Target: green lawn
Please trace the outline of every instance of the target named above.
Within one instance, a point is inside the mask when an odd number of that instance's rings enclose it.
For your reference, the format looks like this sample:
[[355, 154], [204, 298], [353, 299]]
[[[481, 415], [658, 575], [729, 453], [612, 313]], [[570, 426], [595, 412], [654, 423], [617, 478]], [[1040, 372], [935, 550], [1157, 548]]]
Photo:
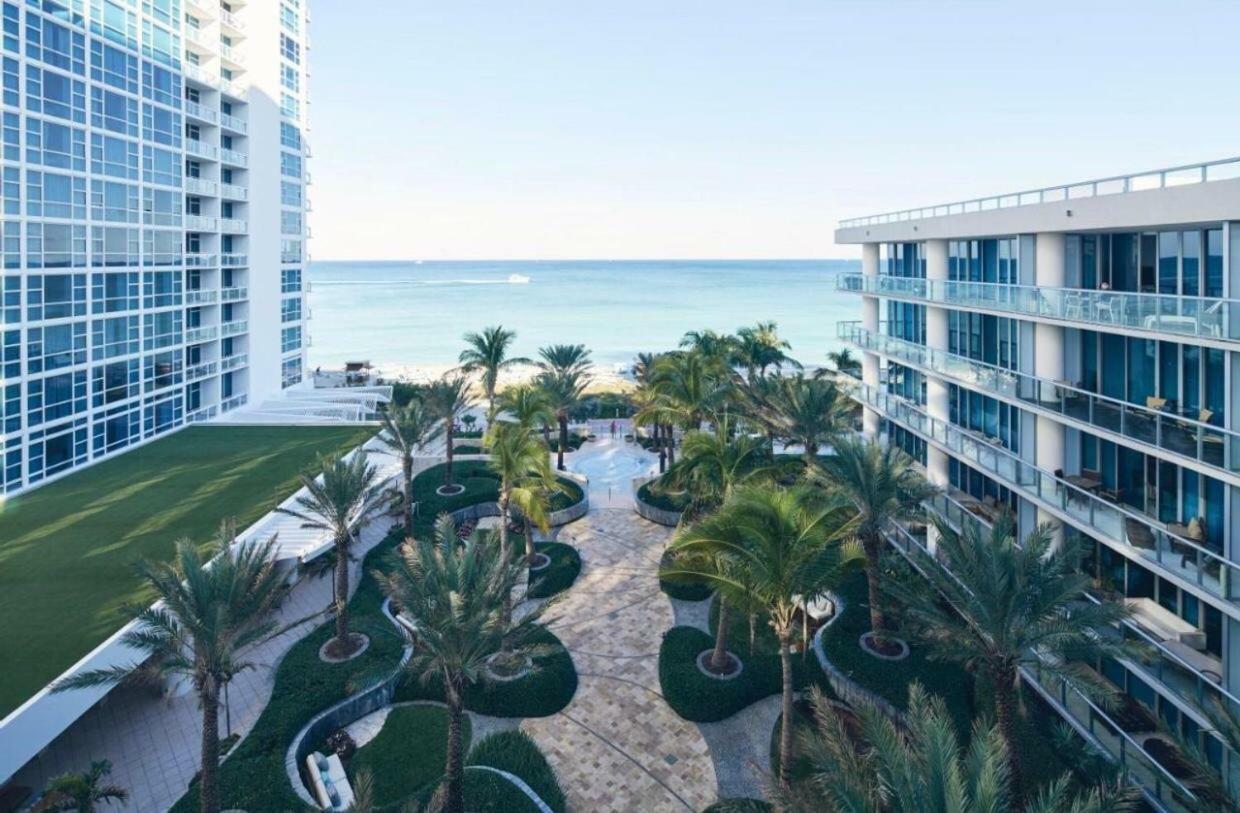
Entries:
[[223, 519], [235, 516], [239, 530], [246, 527], [295, 490], [297, 474], [310, 467], [319, 453], [346, 450], [365, 441], [374, 430], [360, 427], [212, 427], [187, 429], [0, 504], [0, 651], [8, 664], [0, 678], [0, 718], [11, 711], [124, 625], [123, 604], [149, 600], [132, 566], [138, 559], [170, 557], [176, 538], [207, 542]]

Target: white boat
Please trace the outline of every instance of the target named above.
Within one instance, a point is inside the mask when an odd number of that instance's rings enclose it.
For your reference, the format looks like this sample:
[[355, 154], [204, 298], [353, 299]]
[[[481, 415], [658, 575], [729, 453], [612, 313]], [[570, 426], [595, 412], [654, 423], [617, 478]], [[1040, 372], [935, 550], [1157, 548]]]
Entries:
[[527, 284], [531, 282], [531, 277], [514, 273], [509, 275], [507, 280], [509, 284]]

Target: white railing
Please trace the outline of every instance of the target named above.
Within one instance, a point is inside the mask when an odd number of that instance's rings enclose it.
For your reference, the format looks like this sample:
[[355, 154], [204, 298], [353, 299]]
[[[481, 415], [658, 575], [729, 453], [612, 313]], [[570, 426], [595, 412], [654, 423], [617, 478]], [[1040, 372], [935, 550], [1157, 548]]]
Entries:
[[229, 199], [245, 201], [248, 200], [248, 188], [244, 186], [220, 183], [219, 188], [219, 193], [220, 197]]
[[221, 290], [221, 302], [234, 302], [244, 300], [248, 298], [248, 289], [245, 287], [227, 287]]
[[188, 414], [186, 418], [186, 423], [200, 423], [208, 421], [217, 414], [217, 408], [214, 406], [210, 406], [199, 409]]
[[188, 267], [207, 267], [216, 265], [216, 255], [208, 253], [186, 253], [184, 256], [184, 264]]
[[187, 25], [183, 30], [185, 40], [199, 45], [206, 45], [205, 35], [198, 29]]
[[220, 368], [222, 372], [231, 371], [248, 365], [248, 354], [238, 354], [221, 359]]
[[219, 148], [213, 145], [194, 139], [185, 139], [185, 149], [188, 154], [198, 157], [205, 158], [212, 160], [218, 160], [219, 154]]
[[206, 231], [213, 232], [219, 230], [215, 218], [196, 215], [184, 215], [184, 229], [191, 231]]
[[221, 411], [229, 411], [243, 405], [247, 402], [247, 396], [244, 392], [230, 397], [221, 403]]
[[220, 218], [219, 221], [220, 230], [225, 232], [236, 233], [245, 233], [248, 229], [248, 225], [246, 220], [242, 219], [224, 218]]
[[185, 373], [185, 381], [190, 382], [216, 374], [217, 369], [217, 363], [212, 361], [202, 363], [186, 368]]
[[220, 256], [220, 265], [228, 267], [242, 267], [248, 265], [248, 256], [245, 254], [224, 254]]
[[221, 23], [239, 31], [244, 31], [244, 23], [234, 14], [221, 8], [219, 13]]
[[221, 160], [228, 163], [243, 167], [247, 166], [247, 155], [240, 151], [224, 148], [220, 148], [219, 153]]
[[219, 117], [218, 112], [210, 109], [201, 104], [187, 100], [183, 103], [185, 112], [188, 117], [214, 124], [218, 123]]
[[248, 126], [245, 120], [233, 115], [222, 113], [219, 114], [219, 123], [221, 127], [243, 134], [248, 133]]
[[219, 52], [222, 57], [237, 64], [244, 64], [244, 56], [240, 50], [221, 42], [219, 46]]
[[186, 306], [208, 305], [216, 303], [218, 299], [218, 292], [213, 290], [190, 290], [185, 292], [184, 297], [184, 302]]
[[248, 322], [245, 320], [237, 320], [239, 321], [227, 322], [221, 326], [221, 337], [229, 337], [241, 334], [248, 331]]
[[240, 100], [244, 100], [247, 87], [247, 84], [236, 80], [231, 80], [220, 78], [218, 88], [222, 93], [226, 93]]
[[188, 78], [210, 87], [218, 87], [220, 80], [218, 75], [207, 71], [200, 66], [189, 63], [185, 63], [183, 66], [184, 75]]
[[1095, 197], [1240, 178], [1240, 156], [1213, 161], [1152, 170], [1133, 174], [1114, 176], [999, 195], [855, 218], [839, 221], [839, 228], [852, 228], [917, 220], [938, 217]]
[[218, 186], [216, 182], [200, 178], [186, 177], [184, 181], [185, 190], [189, 193], [211, 196], [216, 196], [218, 192]]
[[192, 328], [185, 331], [185, 343], [190, 344], [201, 343], [215, 339], [218, 334], [218, 328], [214, 326], [206, 326], [204, 327]]

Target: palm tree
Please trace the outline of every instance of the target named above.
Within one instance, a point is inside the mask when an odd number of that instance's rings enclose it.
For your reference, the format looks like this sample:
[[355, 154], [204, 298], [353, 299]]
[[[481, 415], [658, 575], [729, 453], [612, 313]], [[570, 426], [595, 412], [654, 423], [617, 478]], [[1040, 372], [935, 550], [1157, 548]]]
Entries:
[[375, 467], [369, 463], [365, 450], [358, 449], [350, 458], [323, 455], [318, 459], [323, 474], [317, 479], [305, 474], [299, 477], [308, 494], [295, 498], [296, 508], [277, 507], [278, 512], [303, 520], [301, 527], [323, 531], [330, 535], [335, 556], [335, 638], [329, 646], [334, 656], [346, 657], [363, 643], [350, 635], [348, 625], [349, 563], [356, 530], [365, 525], [371, 515], [379, 506], [380, 485]]
[[402, 608], [416, 629], [416, 645], [406, 667], [426, 683], [441, 683], [449, 714], [444, 783], [445, 813], [464, 813], [462, 723], [464, 690], [485, 677], [488, 658], [499, 650], [506, 636], [514, 644], [514, 654], [532, 657], [537, 648], [524, 646], [536, 628], [537, 610], [515, 622], [504, 623], [503, 603], [517, 583], [521, 566], [498, 555], [493, 540], [472, 538], [459, 542], [454, 522], [445, 515], [437, 521], [434, 537], [408, 541], [401, 549], [399, 564], [389, 573], [374, 573], [385, 595]]
[[582, 344], [569, 345], [564, 344], [541, 347], [539, 351], [540, 360], [537, 365], [545, 372], [560, 374], [567, 374], [574, 373], [582, 375], [587, 373], [591, 363], [589, 350]]
[[531, 363], [529, 359], [520, 357], [508, 357], [508, 349], [517, 336], [515, 331], [506, 329], [501, 325], [486, 328], [480, 333], [474, 332], [466, 333], [463, 338], [468, 347], [460, 353], [458, 360], [463, 371], [469, 373], [480, 372], [484, 393], [488, 403], [487, 417], [489, 422], [494, 418], [496, 406], [495, 402], [497, 382], [501, 370], [512, 366]]
[[[961, 748], [952, 719], [943, 701], [915, 683], [909, 689], [909, 705], [904, 726], [894, 722], [869, 702], [858, 703], [856, 730], [851, 732], [834, 706], [816, 686], [811, 689], [813, 728], [802, 730], [798, 738], [806, 773], [793, 783], [777, 783], [769, 790], [776, 810], [786, 813], [974, 813], [1011, 811], [1017, 805], [1012, 795], [1004, 741], [994, 726], [976, 725], [967, 750]], [[1025, 813], [1118, 813], [1134, 809], [1137, 797], [1134, 788], [1100, 786], [1076, 795], [1066, 775], [1055, 781], [1028, 807]]]
[[730, 335], [707, 329], [686, 332], [679, 343], [680, 347], [697, 355], [708, 362], [711, 366], [722, 369], [727, 367], [728, 363], [736, 348], [736, 338]]
[[189, 539], [178, 540], [172, 563], [143, 562], [139, 567], [140, 575], [160, 601], [137, 614], [138, 628], [122, 634], [122, 644], [145, 655], [139, 662], [83, 672], [54, 685], [54, 691], [113, 685], [127, 679], [165, 680], [175, 678], [188, 680], [196, 692], [202, 714], [200, 800], [201, 813], [218, 813], [220, 806], [218, 781], [219, 751], [219, 713], [221, 688], [229, 678], [254, 665], [241, 657], [246, 649], [275, 633], [274, 611], [286, 593], [285, 582], [274, 561], [274, 538], [264, 543], [246, 543], [232, 550], [234, 539], [230, 526], [225, 525], [207, 552], [215, 556], [209, 561]]
[[725, 418], [712, 431], [696, 431], [688, 433], [683, 440], [680, 458], [667, 474], [666, 481], [668, 486], [685, 489], [690, 499], [690, 513], [695, 515], [703, 514], [721, 505], [738, 485], [771, 476], [774, 468], [761, 440], [750, 436], [738, 436], [732, 439], [729, 423]]
[[713, 415], [722, 401], [723, 391], [719, 378], [719, 370], [713, 367], [705, 357], [697, 353], [676, 353], [663, 356], [655, 367], [652, 377], [653, 388], [663, 400], [667, 410], [677, 418], [677, 422], [687, 429], [701, 429], [704, 421]]
[[745, 369], [747, 378], [751, 382], [757, 378], [764, 377], [769, 367], [787, 364], [799, 369], [801, 365], [789, 356], [786, 351], [791, 349], [791, 345], [786, 341], [779, 338], [776, 323], [772, 321], [758, 323], [752, 327], [739, 328], [734, 344], [733, 361]]
[[557, 451], [557, 470], [565, 470], [564, 458], [568, 443], [568, 425], [570, 413], [580, 401], [588, 384], [588, 379], [583, 371], [545, 371], [537, 379], [537, 385], [543, 390], [554, 412], [559, 429], [559, 439]]
[[826, 354], [828, 360], [832, 365], [837, 373], [850, 376], [850, 377], [859, 378], [861, 374], [861, 362], [852, 354], [847, 347], [837, 351], [831, 351]]
[[542, 428], [545, 439], [550, 426], [555, 419], [547, 393], [539, 387], [527, 384], [507, 388], [498, 398], [499, 411], [512, 417], [518, 423], [531, 429]]
[[83, 773], [66, 773], [50, 780], [45, 795], [45, 801], [38, 809], [49, 811], [76, 811], [80, 813], [94, 813], [96, 805], [117, 802], [123, 804], [128, 800], [128, 792], [118, 785], [103, 782], [111, 772], [112, 766], [108, 760], [93, 761], [90, 769]]
[[379, 453], [399, 457], [402, 468], [402, 511], [408, 533], [412, 533], [414, 508], [413, 479], [413, 462], [415, 455], [440, 436], [443, 431], [443, 422], [421, 401], [414, 401], [402, 407], [396, 406], [383, 414], [381, 428], [378, 438], [383, 448]]
[[885, 445], [875, 440], [841, 436], [834, 444], [834, 455], [820, 460], [808, 470], [810, 479], [844, 494], [859, 512], [857, 536], [864, 550], [872, 639], [876, 648], [884, 650], [889, 629], [879, 583], [880, 562], [885, 546], [883, 534], [893, 521], [918, 517], [924, 513], [922, 503], [937, 492], [913, 468], [913, 461], [895, 445]]
[[453, 448], [457, 422], [476, 404], [467, 380], [463, 376], [449, 374], [434, 382], [428, 395], [428, 402], [433, 414], [443, 421], [446, 444], [446, 461], [444, 479], [444, 489], [453, 489], [453, 472], [455, 453]]
[[779, 435], [789, 441], [802, 445], [807, 466], [816, 463], [820, 446], [839, 433], [845, 425], [851, 410], [851, 401], [833, 381], [822, 378], [808, 377], [799, 373], [789, 376], [772, 376], [772, 386], [766, 400], [771, 424]]
[[[782, 697], [784, 720], [793, 720], [793, 681], [791, 647], [795, 631], [795, 616], [805, 601], [818, 596], [837, 580], [856, 555], [850, 539], [853, 529], [853, 513], [844, 500], [804, 487], [789, 489], [765, 486], [737, 489], [719, 511], [678, 536], [669, 549], [691, 562], [697, 557], [727, 560], [724, 568], [706, 568], [699, 572], [678, 570], [674, 564], [665, 575], [675, 578], [698, 578], [718, 588], [746, 591], [763, 609], [778, 640], [782, 671]], [[786, 774], [792, 762], [792, 724], [783, 727], [780, 746], [781, 773]]]
[[1133, 654], [1105, 633], [1129, 615], [1127, 606], [1118, 602], [1093, 603], [1080, 600], [1091, 580], [1079, 567], [1080, 551], [1074, 539], [1053, 550], [1054, 526], [1042, 525], [1016, 545], [1011, 517], [1004, 514], [987, 534], [970, 524], [962, 535], [945, 525], [939, 524], [941, 567], [925, 567], [931, 590], [922, 579], [895, 580], [885, 588], [905, 607], [905, 620], [920, 638], [929, 644], [935, 657], [958, 662], [986, 679], [993, 692], [998, 729], [1008, 749], [1013, 797], [1023, 801], [1023, 778], [1018, 710], [1021, 667], [1036, 666], [1044, 676], [1065, 680], [1095, 694], [1107, 694], [1106, 684], [1082, 660]]

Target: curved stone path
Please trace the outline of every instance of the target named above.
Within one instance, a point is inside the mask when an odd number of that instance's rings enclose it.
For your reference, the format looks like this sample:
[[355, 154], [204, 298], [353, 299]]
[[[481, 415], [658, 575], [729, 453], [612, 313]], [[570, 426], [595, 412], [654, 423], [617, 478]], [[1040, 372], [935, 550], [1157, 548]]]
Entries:
[[696, 813], [716, 800], [716, 777], [708, 746], [697, 726], [678, 717], [663, 700], [659, 690], [657, 660], [662, 634], [673, 625], [671, 603], [659, 589], [656, 570], [670, 531], [638, 517], [630, 507], [594, 508], [585, 518], [561, 529], [557, 539], [577, 546], [584, 566], [574, 586], [548, 610], [545, 620], [570, 651], [580, 679], [577, 693], [565, 709], [551, 717], [524, 720], [520, 726], [536, 740], [556, 771], [572, 811], [668, 811]]

